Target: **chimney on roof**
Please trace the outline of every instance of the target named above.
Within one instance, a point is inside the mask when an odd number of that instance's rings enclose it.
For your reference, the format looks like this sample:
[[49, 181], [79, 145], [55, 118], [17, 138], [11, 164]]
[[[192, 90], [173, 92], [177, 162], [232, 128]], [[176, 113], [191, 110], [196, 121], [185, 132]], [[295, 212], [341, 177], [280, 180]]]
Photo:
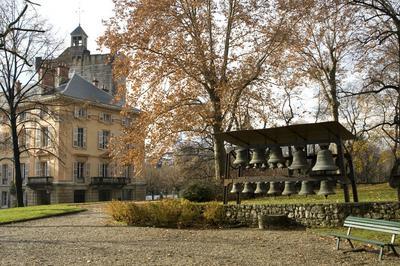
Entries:
[[57, 87], [63, 84], [68, 81], [69, 68], [64, 64], [59, 64], [56, 68], [55, 86], [56, 87]]
[[98, 88], [99, 82], [95, 77], [92, 81], [92, 84]]
[[42, 63], [40, 66], [39, 71], [38, 69], [40, 85], [42, 86], [43, 92], [45, 92], [53, 89], [55, 85], [55, 70], [51, 65], [51, 63]]
[[108, 93], [109, 93], [109, 91], [104, 85], [103, 83], [102, 90], [104, 91]]

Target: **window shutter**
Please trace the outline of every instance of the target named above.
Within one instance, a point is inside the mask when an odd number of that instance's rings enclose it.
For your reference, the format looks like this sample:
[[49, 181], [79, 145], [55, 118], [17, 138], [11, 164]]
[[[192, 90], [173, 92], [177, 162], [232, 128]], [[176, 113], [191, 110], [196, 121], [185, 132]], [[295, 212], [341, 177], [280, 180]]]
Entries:
[[50, 171], [49, 162], [45, 162], [44, 167], [44, 176], [50, 176]]
[[7, 168], [7, 183], [11, 181], [9, 180], [12, 180], [13, 173], [13, 169], [12, 165], [8, 165]]
[[74, 109], [74, 117], [77, 118], [79, 117], [79, 107], [75, 106]]
[[78, 147], [78, 128], [73, 128], [73, 147]]
[[30, 177], [29, 176], [29, 169], [30, 171], [29, 167], [29, 163], [25, 163], [24, 176], [26, 178]]
[[101, 149], [103, 148], [103, 136], [102, 132], [103, 133], [102, 131], [98, 131], [98, 148]]
[[90, 177], [90, 163], [85, 163], [85, 177], [88, 178]]
[[100, 121], [104, 121], [104, 113], [100, 112], [99, 115], [99, 119]]
[[42, 136], [41, 131], [41, 130], [39, 127], [37, 130], [36, 128], [36, 133], [35, 146], [37, 147], [41, 147], [41, 134]]
[[0, 165], [0, 180], [2, 178], [3, 166], [4, 165]]
[[30, 147], [30, 131], [27, 129], [26, 128], [24, 132], [25, 136], [25, 147], [28, 148]]
[[83, 147], [86, 148], [87, 136], [87, 128], [83, 128]]
[[36, 162], [35, 167], [35, 176], [40, 176], [42, 175], [41, 166], [40, 162], [38, 162], [40, 161]]
[[42, 130], [43, 130], [42, 135], [43, 133], [43, 138], [42, 138], [44, 143], [40, 143], [42, 144], [42, 147], [48, 147], [50, 143], [49, 144], [50, 140], [50, 132], [48, 127], [43, 127]]
[[114, 164], [109, 164], [109, 175], [113, 177], [115, 176], [115, 169]]
[[101, 169], [102, 171], [102, 166], [101, 162], [98, 166], [98, 176], [101, 177], [103, 176], [102, 173]]
[[78, 166], [77, 162], [73, 162], [73, 169], [72, 167], [73, 171], [73, 177], [75, 180], [78, 176]]

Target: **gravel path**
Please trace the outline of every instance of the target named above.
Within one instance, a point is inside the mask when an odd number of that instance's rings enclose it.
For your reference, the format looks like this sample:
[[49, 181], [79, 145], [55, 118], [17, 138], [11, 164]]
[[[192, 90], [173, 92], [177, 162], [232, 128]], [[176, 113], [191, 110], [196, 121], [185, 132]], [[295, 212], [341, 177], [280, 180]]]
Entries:
[[[306, 231], [282, 230], [262, 231], [254, 229], [206, 230], [184, 230], [114, 226], [102, 210], [100, 205], [90, 207], [89, 211], [68, 216], [56, 217], [10, 225], [0, 226], [0, 265], [84, 265], [92, 264], [99, 265], [290, 265], [335, 265], [339, 264], [350, 265], [356, 265], [365, 264], [374, 265], [378, 264], [377, 252], [345, 252], [334, 250], [334, 239], [322, 238]], [[400, 258], [391, 255], [385, 256], [381, 265], [400, 265]]]

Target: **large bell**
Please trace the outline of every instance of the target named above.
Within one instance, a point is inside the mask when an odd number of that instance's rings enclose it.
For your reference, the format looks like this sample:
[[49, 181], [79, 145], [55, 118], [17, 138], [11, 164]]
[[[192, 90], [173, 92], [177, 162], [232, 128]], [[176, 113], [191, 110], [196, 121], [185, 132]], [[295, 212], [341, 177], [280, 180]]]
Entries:
[[240, 192], [239, 184], [237, 183], [233, 183], [232, 188], [230, 192], [230, 193], [235, 194]]
[[277, 168], [275, 167], [281, 168], [285, 167], [285, 160], [282, 153], [282, 149], [279, 147], [275, 147], [277, 146], [273, 147], [272, 147], [270, 151], [270, 156], [268, 162], [271, 168]]
[[335, 194], [335, 192], [334, 187], [332, 182], [327, 180], [322, 180], [320, 183], [320, 189], [317, 194], [320, 195], [324, 195], [326, 198], [329, 195]]
[[245, 182], [244, 184], [244, 188], [242, 192], [243, 193], [247, 194], [251, 194], [254, 193], [254, 190], [250, 182]]
[[335, 163], [331, 152], [328, 148], [328, 145], [320, 145], [321, 149], [317, 154], [317, 159], [312, 171], [334, 171], [338, 169], [337, 165]]
[[303, 150], [303, 147], [295, 147], [296, 150], [293, 154], [293, 159], [292, 163], [288, 168], [292, 170], [306, 170], [310, 167], [307, 161], [306, 154]]
[[266, 152], [264, 148], [257, 148], [253, 149], [253, 152], [251, 162], [250, 160], [249, 164], [254, 166], [254, 168], [261, 167], [262, 165], [262, 164], [266, 163]]
[[279, 182], [270, 182], [269, 185], [270, 185], [269, 189], [267, 193], [269, 195], [280, 195], [281, 193], [281, 191]]
[[298, 194], [301, 195], [310, 195], [315, 194], [313, 187], [313, 182], [309, 181], [302, 181], [301, 186], [301, 188]]
[[236, 159], [234, 160], [233, 165], [239, 165], [243, 166], [247, 164], [248, 162], [248, 151], [247, 149], [242, 147], [238, 147], [235, 151], [236, 155]]
[[285, 181], [285, 184], [284, 189], [282, 193], [282, 195], [287, 195], [289, 196], [293, 194], [296, 194], [297, 192], [296, 187], [295, 189], [296, 182], [292, 181]]
[[253, 192], [256, 194], [261, 194], [266, 192], [266, 189], [264, 184], [262, 183], [264, 182], [258, 182], [256, 183], [257, 185], [256, 190]]

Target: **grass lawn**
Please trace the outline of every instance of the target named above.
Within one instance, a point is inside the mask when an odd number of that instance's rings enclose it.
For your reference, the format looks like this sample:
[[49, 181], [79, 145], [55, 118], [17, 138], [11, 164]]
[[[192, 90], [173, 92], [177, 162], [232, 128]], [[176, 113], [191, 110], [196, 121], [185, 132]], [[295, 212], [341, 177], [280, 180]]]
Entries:
[[[337, 187], [336, 194], [328, 196], [326, 200], [324, 196], [316, 195], [303, 196], [297, 195], [286, 196], [268, 197], [259, 197], [252, 199], [242, 199], [242, 204], [278, 204], [313, 203], [339, 203], [344, 202], [343, 190]], [[371, 185], [358, 185], [357, 187], [359, 202], [384, 201], [397, 201], [397, 191], [389, 187], [387, 183]], [[353, 201], [352, 194], [351, 186], [349, 184], [350, 200]], [[233, 200], [230, 204], [236, 204]]]
[[4, 209], [0, 210], [0, 224], [5, 223], [21, 221], [39, 218], [49, 217], [52, 216], [64, 214], [78, 212], [86, 209], [75, 206], [66, 204], [58, 204], [56, 205], [45, 205], [28, 207], [14, 208]]

